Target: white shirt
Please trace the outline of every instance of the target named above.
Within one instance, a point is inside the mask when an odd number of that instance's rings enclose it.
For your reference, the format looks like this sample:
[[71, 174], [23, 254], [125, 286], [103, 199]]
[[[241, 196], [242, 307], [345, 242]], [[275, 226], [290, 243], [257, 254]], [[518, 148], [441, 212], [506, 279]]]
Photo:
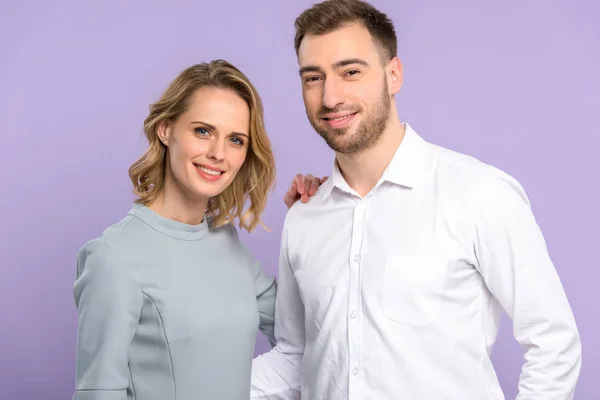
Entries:
[[335, 165], [332, 176], [308, 203], [296, 202], [286, 217], [282, 237], [275, 328], [277, 347], [253, 361], [253, 399], [290, 399], [317, 400], [321, 399], [376, 400], [474, 400], [505, 399], [490, 360], [503, 310], [513, 319], [515, 339], [526, 348], [526, 361], [520, 379], [518, 400], [572, 399], [580, 371], [581, 345], [574, 317], [525, 193], [517, 181], [501, 171], [475, 159], [426, 142], [407, 123], [405, 137], [376, 187], [363, 198], [350, 188]]

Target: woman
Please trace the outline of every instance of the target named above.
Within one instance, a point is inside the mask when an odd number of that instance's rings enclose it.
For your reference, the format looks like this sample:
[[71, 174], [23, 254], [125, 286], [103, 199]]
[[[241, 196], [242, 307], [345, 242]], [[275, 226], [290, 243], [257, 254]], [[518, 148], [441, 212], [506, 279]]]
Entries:
[[[150, 146], [145, 155], [130, 167], [130, 176], [138, 199], [124, 219], [105, 230], [102, 236], [87, 243], [80, 251], [74, 293], [79, 315], [76, 400], [150, 400], [247, 399], [257, 327], [273, 341], [273, 319], [276, 284], [274, 279], [265, 276], [261, 267], [240, 241], [233, 223], [237, 218], [240, 227], [250, 231], [258, 225], [275, 177], [274, 159], [264, 125], [261, 101], [255, 88], [239, 70], [225, 61], [218, 60], [189, 67], [173, 81], [157, 103], [153, 104], [143, 127]], [[297, 195], [294, 182], [286, 200]]]

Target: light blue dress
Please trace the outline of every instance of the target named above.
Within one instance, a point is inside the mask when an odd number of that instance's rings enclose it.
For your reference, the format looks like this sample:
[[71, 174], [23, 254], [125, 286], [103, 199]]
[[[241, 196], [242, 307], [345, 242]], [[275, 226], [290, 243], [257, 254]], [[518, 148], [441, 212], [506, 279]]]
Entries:
[[258, 328], [274, 343], [273, 322], [276, 285], [274, 278], [265, 276], [261, 267], [240, 241], [235, 227], [231, 225], [209, 230], [209, 219], [198, 225], [188, 225], [164, 218], [144, 206], [134, 205], [125, 218], [105, 231], [102, 236], [87, 243], [79, 253], [74, 295], [79, 317], [75, 400], [245, 400], [249, 399], [251, 368]]

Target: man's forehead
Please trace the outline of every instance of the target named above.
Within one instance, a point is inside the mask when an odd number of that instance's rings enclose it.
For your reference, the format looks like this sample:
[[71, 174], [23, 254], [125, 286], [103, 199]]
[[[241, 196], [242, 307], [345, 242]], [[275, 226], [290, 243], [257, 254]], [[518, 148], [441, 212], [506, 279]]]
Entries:
[[322, 67], [329, 67], [340, 60], [349, 59], [369, 59], [378, 56], [376, 46], [368, 30], [359, 24], [353, 24], [351, 25], [346, 25], [332, 32], [320, 35], [308, 34], [304, 37], [300, 45], [298, 55], [298, 62], [301, 67], [305, 65], [318, 65]]

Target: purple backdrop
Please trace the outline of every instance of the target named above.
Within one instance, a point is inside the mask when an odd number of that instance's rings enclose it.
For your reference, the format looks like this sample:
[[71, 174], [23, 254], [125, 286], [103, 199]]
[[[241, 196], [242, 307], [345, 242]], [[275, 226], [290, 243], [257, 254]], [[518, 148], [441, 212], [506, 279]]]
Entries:
[[[266, 119], [278, 162], [278, 184], [264, 218], [273, 231], [242, 236], [271, 273], [275, 273], [280, 230], [285, 211], [281, 198], [294, 173], [330, 174], [332, 154], [306, 121], [292, 45], [293, 18], [313, 1], [265, 1], [261, 11], [255, 1], [142, 1], [34, 1], [10, 2], [3, 0], [0, 5], [0, 126], [3, 148], [0, 158], [0, 176], [6, 184], [0, 199], [0, 399], [69, 399], [73, 390], [76, 329], [76, 315], [72, 295], [76, 253], [83, 243], [123, 216], [132, 198], [126, 169], [144, 148], [140, 129], [148, 107], [174, 75], [190, 64], [215, 58], [226, 58], [244, 70], [260, 90], [266, 107]], [[599, 129], [591, 121], [600, 114], [600, 3], [591, 0], [507, 2], [453, 1], [439, 0], [434, 2], [381, 0], [373, 1], [395, 21], [399, 37], [399, 52], [405, 66], [405, 84], [398, 98], [399, 114], [428, 140], [477, 157], [514, 175], [526, 188], [577, 319], [583, 340], [584, 362], [576, 399], [600, 399], [593, 369], [600, 361], [598, 294], [600, 263], [597, 256], [599, 216]], [[505, 320], [493, 359], [507, 398], [514, 398], [524, 353], [511, 337], [511, 323]], [[267, 348], [262, 336], [257, 343], [257, 354]]]

